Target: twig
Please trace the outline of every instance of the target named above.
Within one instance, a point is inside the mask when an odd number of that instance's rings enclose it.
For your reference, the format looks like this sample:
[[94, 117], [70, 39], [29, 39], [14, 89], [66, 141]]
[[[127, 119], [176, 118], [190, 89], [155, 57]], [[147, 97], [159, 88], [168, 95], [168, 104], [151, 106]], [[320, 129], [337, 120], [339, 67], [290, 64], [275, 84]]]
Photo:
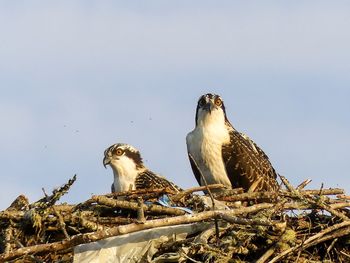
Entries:
[[[289, 191], [271, 192], [265, 191], [260, 192], [242, 193], [226, 196], [215, 195], [216, 199], [229, 202], [244, 201], [252, 200], [257, 199], [257, 200], [261, 199], [274, 201], [278, 196], [291, 196], [291, 192]], [[301, 190], [299, 191], [295, 191], [298, 193], [298, 197], [302, 197], [304, 195], [319, 195], [321, 191], [317, 190]], [[341, 189], [323, 189], [322, 193], [320, 194], [325, 195], [333, 195], [337, 194], [342, 193], [345, 191]]]
[[322, 190], [321, 194], [319, 190], [299, 190], [299, 192], [305, 195], [334, 195], [343, 194], [344, 192], [344, 190], [343, 189], [335, 188], [331, 188], [327, 189], [322, 189]]
[[216, 193], [213, 193], [213, 194], [216, 200], [217, 199], [221, 198], [223, 197], [236, 195], [241, 194], [244, 192], [243, 188], [234, 188], [232, 189], [226, 189]]
[[210, 189], [219, 189], [224, 188], [226, 187], [222, 184], [211, 184], [211, 185], [195, 187], [187, 189], [171, 197], [171, 199], [175, 202], [179, 201], [180, 200], [187, 195], [191, 194], [191, 193], [205, 190]]
[[[345, 227], [350, 226], [350, 221], [344, 221], [344, 222], [331, 226], [320, 232], [310, 237], [303, 243], [295, 246], [282, 252], [282, 253], [273, 258], [269, 263], [273, 263], [278, 261], [285, 257], [287, 255], [302, 247], [303, 249], [307, 249], [309, 242], [311, 246], [324, 241], [324, 240], [320, 239], [329, 233], [330, 233], [334, 231]], [[329, 239], [334, 237], [333, 236], [329, 236], [328, 240]], [[343, 234], [345, 235], [349, 232], [345, 232]], [[314, 241], [316, 240], [316, 242], [314, 243], [310, 243]], [[350, 228], [347, 228], [348, 231], [350, 231]]]
[[267, 262], [268, 259], [273, 255], [276, 250], [276, 245], [274, 245], [268, 249], [255, 263], [263, 263]]
[[[116, 200], [102, 196], [92, 196], [92, 198], [90, 198], [100, 204], [108, 206], [114, 208], [121, 208], [128, 209], [136, 211], [138, 211], [139, 207], [139, 206], [137, 202], [133, 202], [122, 200]], [[143, 210], [149, 212], [172, 215], [184, 215], [186, 212], [182, 210], [176, 208], [164, 207], [159, 205], [153, 204], [149, 205], [143, 204]]]
[[27, 197], [23, 195], [19, 195], [11, 204], [6, 210], [15, 210], [20, 211], [29, 209], [28, 208], [29, 202]]
[[143, 200], [142, 197], [139, 197], [137, 200], [138, 205], [137, 216], [137, 221], [140, 223], [144, 223], [146, 220], [144, 214], [143, 204]]
[[[33, 256], [35, 255], [28, 255], [28, 257], [32, 260], [37, 263], [44, 263], [43, 261], [35, 257]], [[21, 248], [25, 248], [23, 244], [17, 239], [15, 239], [15, 241], [16, 245], [20, 247]]]
[[242, 201], [255, 200], [263, 199], [265, 200], [267, 199], [274, 200], [277, 198], [278, 194], [277, 192], [246, 192], [248, 193], [243, 193], [235, 195], [230, 196], [218, 197], [216, 198], [219, 200], [230, 202]]
[[344, 252], [345, 251], [340, 251], [340, 253], [349, 259], [350, 259], [350, 255]]
[[14, 210], [5, 210], [0, 212], [0, 220], [9, 220], [20, 221], [23, 217], [25, 213], [26, 212]]
[[308, 184], [312, 182], [312, 180], [308, 179], [304, 181], [296, 187], [297, 190], [301, 190], [307, 186]]
[[203, 263], [200, 261], [195, 260], [188, 256], [187, 255], [185, 252], [186, 251], [183, 251], [182, 247], [181, 249], [181, 255], [182, 255], [186, 258], [192, 262], [197, 263]]
[[342, 202], [340, 203], [335, 203], [328, 205], [333, 209], [337, 209], [341, 208], [350, 207], [350, 203], [348, 202]]
[[329, 254], [329, 253], [333, 248], [335, 244], [338, 240], [338, 238], [335, 238], [327, 249], [326, 253]]
[[57, 217], [58, 220], [58, 224], [64, 235], [65, 235], [66, 239], [70, 239], [70, 237], [66, 229], [66, 225], [61, 214], [56, 210], [54, 206], [52, 206], [52, 209], [54, 213]]
[[117, 192], [104, 195], [107, 197], [112, 197], [127, 196], [131, 197], [132, 196], [138, 197], [139, 195], [154, 194], [160, 195], [163, 194], [176, 194], [177, 192], [168, 188], [162, 188], [160, 189], [141, 189], [125, 191], [121, 192]]
[[[305, 201], [310, 203], [327, 211], [333, 215], [338, 217], [344, 220], [349, 220], [349, 218], [345, 215], [343, 213], [339, 212], [332, 208], [327, 204], [324, 203], [320, 200], [316, 201], [307, 196], [305, 196], [301, 193], [303, 192], [298, 191], [295, 189], [294, 188], [285, 177], [280, 175], [280, 177], [282, 181], [290, 192], [301, 200]], [[319, 196], [321, 191], [318, 192]]]
[[305, 246], [305, 248], [308, 248], [324, 242], [329, 240], [333, 240], [350, 234], [350, 227], [347, 227], [343, 229], [339, 229], [333, 232], [332, 234], [326, 235], [318, 239], [314, 240]]
[[5, 245], [4, 254], [6, 255], [10, 253], [11, 249], [11, 242], [10, 242], [13, 237], [13, 236], [12, 232], [13, 233], [11, 225], [9, 225], [6, 229], [4, 235], [5, 233]]
[[350, 196], [348, 196], [344, 194], [340, 194], [336, 197], [340, 199], [350, 200]]
[[81, 225], [82, 226], [86, 229], [91, 231], [95, 231], [102, 230], [105, 228], [103, 226], [84, 217], [81, 217], [79, 221]]
[[253, 219], [249, 219], [237, 217], [234, 217], [226, 214], [218, 213], [218, 218], [221, 219], [222, 219], [232, 224], [248, 225], [252, 226], [256, 225], [267, 226], [275, 226], [275, 225], [280, 222], [272, 222], [265, 220]]
[[321, 188], [320, 186], [319, 194], [317, 195], [321, 196], [322, 194], [322, 192], [324, 185], [325, 184], [321, 183]]
[[30, 208], [40, 208], [44, 209], [53, 205], [65, 194], [67, 193], [70, 188], [74, 183], [76, 180], [76, 175], [74, 175], [73, 178], [69, 179], [68, 182], [59, 188], [54, 190], [53, 191], [52, 195], [48, 196], [45, 193], [45, 197], [42, 198], [36, 202], [30, 205]]

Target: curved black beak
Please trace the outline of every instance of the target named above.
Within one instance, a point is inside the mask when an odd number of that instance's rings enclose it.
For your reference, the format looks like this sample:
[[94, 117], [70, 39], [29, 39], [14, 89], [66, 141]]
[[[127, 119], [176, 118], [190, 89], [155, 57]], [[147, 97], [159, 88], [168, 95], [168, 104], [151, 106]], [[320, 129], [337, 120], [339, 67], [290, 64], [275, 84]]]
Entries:
[[105, 156], [103, 160], [103, 164], [106, 169], [107, 167], [106, 166], [110, 164], [111, 161], [109, 157], [107, 156]]

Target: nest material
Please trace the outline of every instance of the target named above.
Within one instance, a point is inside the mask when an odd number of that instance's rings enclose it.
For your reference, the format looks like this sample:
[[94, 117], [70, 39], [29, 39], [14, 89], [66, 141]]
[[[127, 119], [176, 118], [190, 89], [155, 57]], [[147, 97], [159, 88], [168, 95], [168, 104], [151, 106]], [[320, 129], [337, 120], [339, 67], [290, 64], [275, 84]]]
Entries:
[[[185, 239], [160, 244], [152, 258], [153, 262], [321, 262], [350, 262], [350, 201], [342, 189], [303, 190], [309, 181], [306, 181], [297, 188], [293, 188], [285, 178], [281, 176], [285, 189], [275, 192], [263, 192], [243, 193], [241, 189], [228, 190], [211, 196], [225, 205], [227, 209], [223, 209], [217, 203], [213, 205], [207, 203], [203, 197], [192, 193], [210, 188], [222, 188], [221, 184], [204, 187], [198, 187], [177, 193], [169, 189], [137, 190], [119, 193], [95, 196], [84, 202], [76, 205], [56, 204], [62, 195], [68, 192], [76, 177], [74, 176], [68, 183], [53, 192], [50, 196], [46, 195], [37, 202], [30, 204], [25, 196], [21, 195], [5, 210], [0, 212], [0, 262], [73, 262], [73, 250], [76, 245], [97, 241], [106, 238], [158, 227], [207, 221], [212, 222], [213, 227], [189, 236]], [[188, 215], [184, 210], [159, 205], [155, 202], [165, 193], [170, 197], [172, 205], [190, 208], [194, 214]]]

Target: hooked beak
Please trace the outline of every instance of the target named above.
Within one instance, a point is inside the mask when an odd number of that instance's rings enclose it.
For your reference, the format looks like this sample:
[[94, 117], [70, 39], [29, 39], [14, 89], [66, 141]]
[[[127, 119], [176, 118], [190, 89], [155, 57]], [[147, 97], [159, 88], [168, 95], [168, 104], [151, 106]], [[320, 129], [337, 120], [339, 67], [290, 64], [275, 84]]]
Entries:
[[106, 169], [108, 167], [105, 167], [111, 163], [111, 162], [110, 158], [107, 156], [105, 156], [103, 160], [103, 164]]
[[209, 112], [210, 114], [212, 110], [212, 106], [211, 102], [207, 102], [203, 107], [203, 109]]

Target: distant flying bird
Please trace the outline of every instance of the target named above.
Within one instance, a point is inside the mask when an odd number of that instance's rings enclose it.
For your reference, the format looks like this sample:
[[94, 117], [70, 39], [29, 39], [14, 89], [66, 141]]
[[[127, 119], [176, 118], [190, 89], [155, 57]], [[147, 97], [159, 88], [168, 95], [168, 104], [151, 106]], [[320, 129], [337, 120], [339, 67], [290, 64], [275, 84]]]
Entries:
[[168, 188], [176, 191], [180, 191], [180, 188], [163, 177], [160, 176], [147, 169], [144, 165], [139, 151], [132, 146], [127, 144], [120, 143], [111, 145], [104, 152], [103, 166], [111, 165], [114, 175], [114, 182], [112, 185], [112, 192], [118, 192], [139, 189], [145, 189]]
[[198, 102], [196, 112], [195, 126], [194, 130], [189, 133], [186, 138], [188, 154], [193, 172], [197, 180], [200, 185], [206, 185], [200, 175], [204, 176], [208, 184], [220, 183], [230, 188], [236, 188], [241, 187], [246, 191], [258, 191], [263, 190], [270, 191], [274, 191], [278, 190], [279, 186], [276, 180], [277, 175], [266, 154], [247, 136], [239, 132], [232, 126], [227, 117], [223, 100], [219, 95], [213, 94], [206, 94], [201, 96]]

